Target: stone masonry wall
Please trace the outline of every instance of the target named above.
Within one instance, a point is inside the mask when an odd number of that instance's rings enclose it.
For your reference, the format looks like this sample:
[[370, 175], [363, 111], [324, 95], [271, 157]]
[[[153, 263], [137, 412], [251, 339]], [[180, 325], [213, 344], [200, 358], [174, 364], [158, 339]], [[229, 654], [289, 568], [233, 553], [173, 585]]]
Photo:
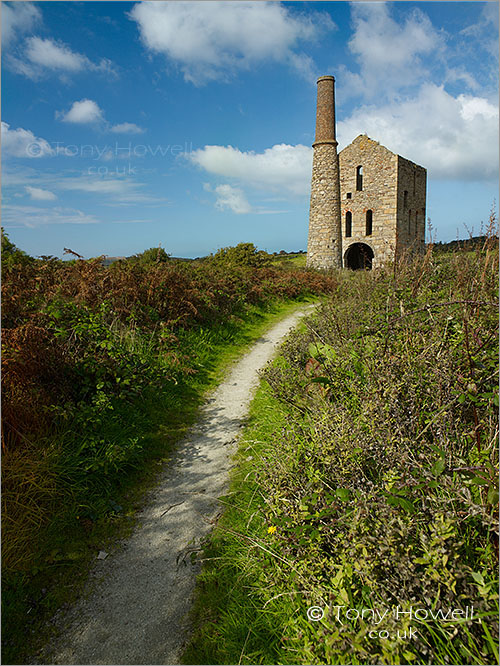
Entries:
[[[371, 247], [374, 253], [373, 268], [377, 267], [394, 258], [397, 241], [396, 225], [397, 209], [397, 188], [398, 156], [365, 135], [361, 135], [339, 153], [342, 227], [342, 248], [344, 260], [348, 249], [353, 243], [363, 243]], [[370, 236], [366, 236], [366, 215], [368, 210], [372, 210], [372, 232]], [[352, 237], [346, 236], [346, 212], [352, 212]], [[362, 166], [362, 190], [357, 189], [357, 168]]]
[[397, 256], [401, 255], [406, 250], [412, 252], [423, 253], [425, 249], [425, 235], [426, 221], [425, 217], [426, 205], [426, 170], [406, 159], [398, 156], [398, 171], [397, 175], [398, 187], [397, 240]]
[[316, 131], [313, 158], [310, 207], [310, 217], [307, 258], [307, 265], [317, 268], [341, 268], [342, 262], [340, 219], [340, 194], [339, 165], [335, 127], [335, 95], [334, 90], [335, 80], [333, 76], [323, 76], [317, 80]]
[[310, 219], [307, 256], [307, 264], [319, 268], [327, 268], [341, 267], [341, 248], [338, 240], [338, 220], [340, 216], [339, 186], [338, 182], [339, 178], [338, 156], [335, 144], [326, 143], [314, 146], [311, 188], [310, 211]]

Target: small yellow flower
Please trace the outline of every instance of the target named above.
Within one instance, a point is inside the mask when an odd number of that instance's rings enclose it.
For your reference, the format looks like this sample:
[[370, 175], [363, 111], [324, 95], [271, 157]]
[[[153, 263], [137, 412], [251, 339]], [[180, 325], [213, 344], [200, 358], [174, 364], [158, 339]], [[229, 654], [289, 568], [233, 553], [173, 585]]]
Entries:
[[277, 528], [275, 527], [277, 526], [270, 526], [268, 529], [268, 533], [271, 534], [275, 533]]

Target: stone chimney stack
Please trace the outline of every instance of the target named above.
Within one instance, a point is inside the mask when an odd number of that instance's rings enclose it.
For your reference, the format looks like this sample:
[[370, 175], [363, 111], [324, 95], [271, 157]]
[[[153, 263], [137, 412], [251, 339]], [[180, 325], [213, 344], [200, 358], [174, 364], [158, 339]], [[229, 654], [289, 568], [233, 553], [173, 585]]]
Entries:
[[333, 76], [321, 76], [317, 82], [317, 99], [316, 132], [313, 156], [307, 260], [307, 266], [325, 269], [342, 267], [340, 182], [339, 163], [335, 127], [335, 105], [334, 88], [335, 80]]

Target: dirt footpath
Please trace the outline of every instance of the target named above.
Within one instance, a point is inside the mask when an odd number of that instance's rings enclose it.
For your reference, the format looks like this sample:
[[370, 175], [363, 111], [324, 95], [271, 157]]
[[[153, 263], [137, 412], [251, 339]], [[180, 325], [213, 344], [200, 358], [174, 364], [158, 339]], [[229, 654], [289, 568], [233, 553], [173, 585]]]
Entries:
[[62, 638], [50, 657], [38, 664], [178, 664], [179, 656], [189, 633], [187, 614], [190, 608], [199, 565], [191, 563], [189, 554], [207, 533], [221, 508], [217, 500], [227, 489], [228, 473], [237, 438], [258, 381], [258, 372], [276, 352], [278, 345], [303, 316], [313, 309], [314, 305], [301, 308], [272, 327], [232, 369], [226, 379], [210, 396], [202, 411], [198, 422], [179, 446], [157, 486], [149, 495], [144, 508], [139, 514], [137, 528], [120, 550], [97, 562], [86, 592], [81, 599], [64, 617]]

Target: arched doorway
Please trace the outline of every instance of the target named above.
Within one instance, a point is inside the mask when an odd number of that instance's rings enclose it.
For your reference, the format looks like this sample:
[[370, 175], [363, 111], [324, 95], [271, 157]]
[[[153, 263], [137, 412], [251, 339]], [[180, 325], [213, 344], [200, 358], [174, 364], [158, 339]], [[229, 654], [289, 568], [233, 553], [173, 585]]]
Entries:
[[374, 252], [369, 245], [362, 243], [353, 243], [346, 251], [344, 257], [344, 266], [349, 269], [356, 270], [362, 269], [371, 270], [372, 266], [372, 261], [374, 257]]

